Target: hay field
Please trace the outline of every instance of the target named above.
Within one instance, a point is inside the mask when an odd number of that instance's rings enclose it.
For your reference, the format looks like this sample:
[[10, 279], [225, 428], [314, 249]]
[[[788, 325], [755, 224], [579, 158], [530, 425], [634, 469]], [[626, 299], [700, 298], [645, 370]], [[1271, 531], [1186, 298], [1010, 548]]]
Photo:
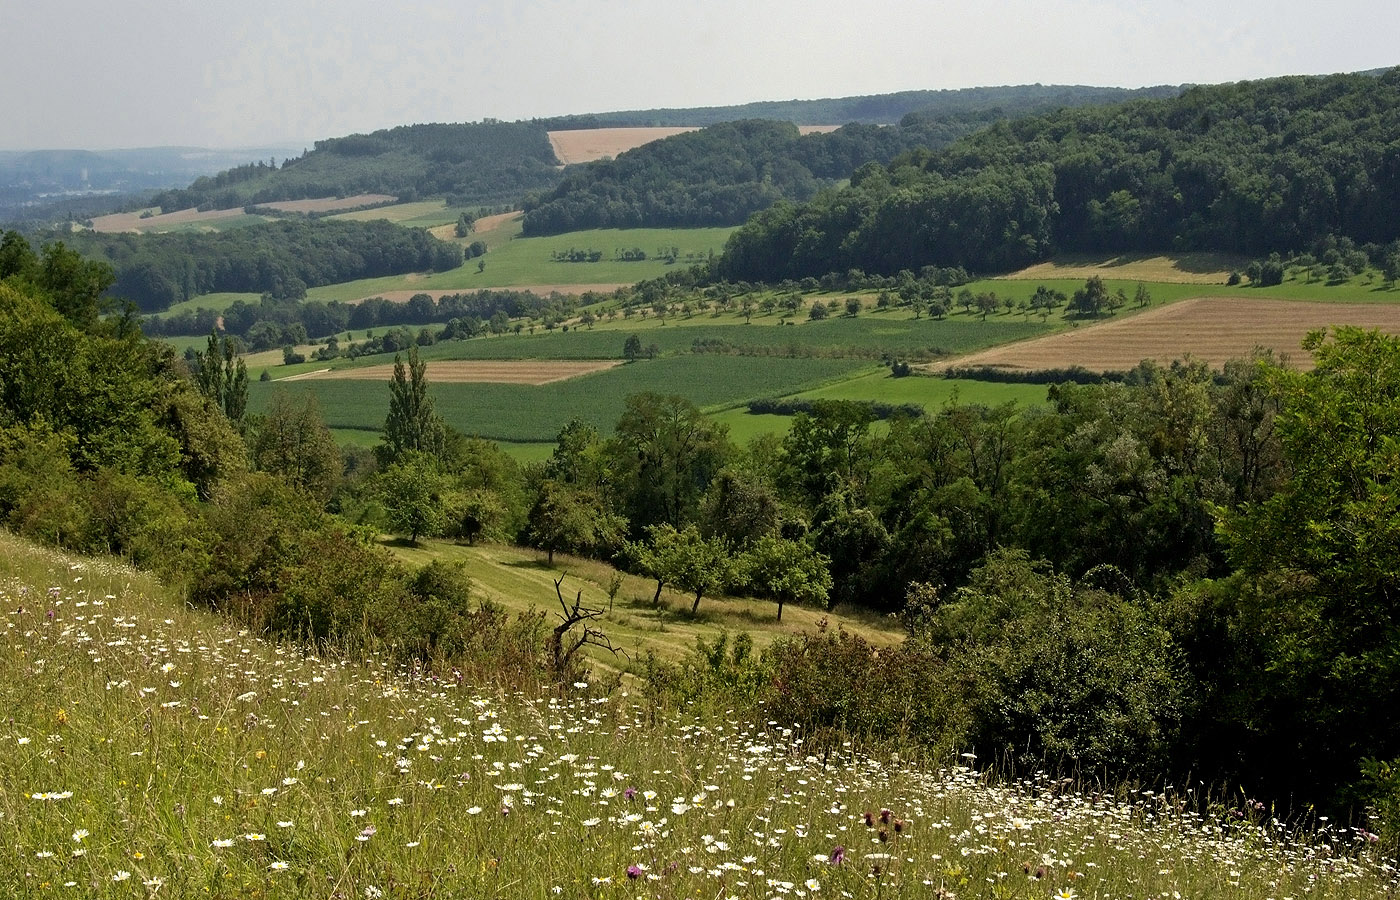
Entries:
[[256, 205], [281, 212], [304, 214], [324, 213], [357, 208], [374, 204], [386, 204], [395, 202], [397, 198], [391, 195], [377, 194], [362, 194], [341, 198], [332, 197], [262, 203]]
[[[585, 163], [617, 155], [656, 140], [699, 129], [698, 127], [624, 127], [555, 131], [547, 132], [556, 156], [565, 165]], [[839, 125], [805, 125], [798, 128], [801, 134], [824, 133], [836, 130]]]
[[1186, 253], [1173, 255], [1126, 254], [1109, 258], [1068, 256], [1037, 264], [1005, 276], [1010, 279], [1037, 280], [1070, 278], [1083, 279], [1096, 275], [1108, 279], [1185, 284], [1225, 284], [1231, 271], [1241, 271], [1248, 263], [1247, 259], [1224, 254], [1206, 253]]
[[1228, 359], [1245, 357], [1257, 347], [1268, 348], [1288, 357], [1294, 367], [1311, 368], [1311, 358], [1299, 348], [1307, 332], [1333, 325], [1351, 325], [1400, 333], [1400, 305], [1290, 302], [1277, 300], [1210, 297], [1187, 300], [1141, 313], [982, 351], [929, 367], [936, 372], [950, 367], [987, 366], [1014, 371], [1031, 371], [1078, 366], [1093, 371], [1129, 370], [1145, 358], [1164, 363], [1189, 356], [1218, 368]]
[[[427, 381], [442, 384], [480, 383], [543, 385], [605, 370], [622, 363], [617, 360], [443, 360], [429, 363], [426, 370]], [[393, 373], [393, 365], [378, 365], [365, 367], [324, 369], [288, 377], [280, 381], [309, 380], [316, 379], [389, 381]]]

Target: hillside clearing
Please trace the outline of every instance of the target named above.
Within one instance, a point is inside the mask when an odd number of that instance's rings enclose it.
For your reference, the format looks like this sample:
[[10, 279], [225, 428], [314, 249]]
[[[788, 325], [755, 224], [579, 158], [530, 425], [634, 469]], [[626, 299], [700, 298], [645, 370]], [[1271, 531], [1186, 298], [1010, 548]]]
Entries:
[[[507, 360], [495, 361], [462, 360], [433, 361], [426, 369], [427, 381], [434, 383], [488, 383], [541, 385], [561, 381], [621, 365], [621, 361]], [[281, 381], [316, 379], [352, 379], [378, 381], [388, 381], [392, 376], [394, 368], [391, 364], [353, 368], [326, 369], [290, 376]]]
[[[584, 163], [612, 157], [645, 144], [679, 134], [699, 130], [698, 126], [671, 126], [667, 127], [622, 127], [555, 131], [547, 132], [556, 156], [564, 165]], [[837, 125], [798, 125], [801, 134], [832, 132], [841, 126]]]
[[200, 211], [196, 208], [181, 210], [143, 218], [140, 212], [119, 213], [97, 217], [92, 220], [94, 231], [107, 233], [160, 231], [172, 226], [214, 222], [242, 217], [247, 215], [242, 208]]
[[954, 367], [981, 366], [1024, 372], [1080, 366], [1096, 372], [1129, 370], [1146, 358], [1165, 364], [1188, 356], [1218, 368], [1229, 359], [1245, 357], [1261, 346], [1287, 357], [1295, 367], [1311, 368], [1311, 359], [1298, 348], [1307, 332], [1335, 325], [1351, 325], [1391, 332], [1400, 331], [1400, 305], [1295, 302], [1278, 300], [1208, 297], [1182, 301], [1127, 317], [1079, 326], [1075, 329], [985, 350], [928, 367], [932, 372]]

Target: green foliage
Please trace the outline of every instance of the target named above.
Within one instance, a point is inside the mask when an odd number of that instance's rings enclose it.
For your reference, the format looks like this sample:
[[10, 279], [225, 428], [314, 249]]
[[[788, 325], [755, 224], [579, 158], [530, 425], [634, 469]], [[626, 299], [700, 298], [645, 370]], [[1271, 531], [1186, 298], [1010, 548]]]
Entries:
[[406, 451], [377, 475], [378, 496], [385, 510], [388, 529], [397, 535], [407, 535], [412, 543], [416, 544], [419, 536], [436, 536], [445, 532], [449, 523], [444, 501], [449, 485], [434, 458], [420, 451]]
[[254, 431], [250, 447], [251, 460], [257, 469], [275, 474], [323, 504], [329, 499], [340, 478], [342, 466], [341, 455], [330, 432], [320, 415], [315, 396], [308, 393], [299, 405], [284, 393], [274, 397], [269, 413], [260, 419]]
[[547, 478], [542, 481], [535, 502], [528, 515], [526, 539], [529, 544], [547, 551], [549, 564], [553, 564], [554, 552], [559, 551], [588, 555], [608, 556], [620, 546], [626, 533], [627, 521], [608, 510], [602, 497], [586, 486]]
[[1318, 363], [1312, 373], [1270, 368], [1267, 381], [1283, 403], [1277, 424], [1288, 476], [1271, 496], [1223, 517], [1222, 530], [1232, 560], [1253, 582], [1239, 600], [1251, 608], [1249, 636], [1262, 651], [1266, 671], [1252, 686], [1250, 702], [1259, 708], [1255, 754], [1285, 735], [1293, 748], [1288, 768], [1266, 764], [1263, 756], [1253, 756], [1257, 776], [1288, 788], [1300, 782], [1332, 790], [1357, 774], [1362, 758], [1389, 759], [1400, 754], [1400, 729], [1390, 712], [1400, 700], [1400, 664], [1395, 653], [1400, 634], [1400, 501], [1394, 489], [1394, 475], [1400, 468], [1400, 339], [1352, 328], [1338, 328], [1329, 336], [1315, 332], [1306, 343]]
[[704, 416], [694, 404], [679, 395], [664, 395], [648, 392], [629, 395], [609, 446], [619, 505], [635, 534], [648, 525], [663, 523], [679, 527], [691, 514], [709, 484], [722, 467], [731, 449], [724, 429]]
[[937, 152], [915, 151], [802, 206], [776, 206], [755, 216], [730, 239], [716, 272], [728, 280], [775, 281], [855, 268], [884, 275], [924, 265], [961, 265], [977, 271], [1005, 271], [1044, 257], [1052, 247], [1064, 251], [1199, 249], [1255, 254], [1313, 249], [1332, 237], [1381, 246], [1400, 238], [1392, 215], [1400, 185], [1386, 151], [1400, 133], [1400, 72], [1380, 74], [1296, 77], [1192, 88], [1176, 98], [1138, 102], [1121, 108], [1074, 109], [996, 124]]
[[426, 378], [426, 363], [420, 359], [416, 345], [410, 345], [406, 370], [400, 355], [395, 354], [393, 375], [390, 385], [389, 409], [382, 433], [382, 443], [375, 449], [382, 465], [388, 465], [408, 453], [439, 455], [445, 447], [447, 438], [445, 425], [434, 409]]
[[817, 552], [809, 542], [792, 540], [769, 534], [760, 538], [745, 551], [738, 564], [744, 576], [744, 583], [760, 595], [774, 599], [778, 606], [777, 617], [780, 622], [783, 608], [787, 602], [826, 607], [832, 586], [830, 559]]
[[1145, 775], [1161, 770], [1177, 732], [1189, 689], [1179, 676], [1178, 651], [1143, 599], [1096, 587], [1093, 575], [1103, 571], [1109, 583], [1115, 582], [1112, 571], [1098, 570], [1076, 584], [1016, 550], [991, 554], [966, 585], [928, 616], [911, 638], [946, 662], [948, 671], [960, 672], [960, 702], [970, 718], [965, 743], [1015, 755], [1029, 765], [1048, 758], [1071, 766]]
[[236, 358], [233, 343], [226, 337], [221, 339], [211, 327], [206, 352], [196, 355], [194, 362], [195, 381], [201, 393], [233, 423], [241, 422], [246, 409], [248, 377], [245, 362], [240, 358]]
[[648, 526], [646, 542], [629, 545], [627, 553], [639, 570], [657, 579], [657, 598], [664, 584], [670, 584], [695, 596], [690, 613], [696, 614], [703, 595], [721, 590], [740, 580], [739, 564], [721, 538], [705, 538], [693, 524], [678, 529], [669, 524]]
[[[110, 284], [113, 294], [133, 301], [144, 311], [158, 311], [199, 295], [214, 292], [250, 292], [291, 299], [304, 297], [307, 288], [357, 279], [426, 271], [444, 271], [460, 267], [464, 256], [458, 246], [438, 240], [424, 230], [400, 227], [383, 220], [364, 223], [338, 220], [311, 222], [285, 220], [215, 233], [193, 232], [142, 235], [84, 232], [70, 236], [72, 246], [86, 256], [113, 266], [116, 278], [100, 285], [93, 300]], [[70, 262], [73, 280], [83, 274], [89, 264], [75, 257], [80, 266]], [[80, 295], [87, 298], [94, 283]]]

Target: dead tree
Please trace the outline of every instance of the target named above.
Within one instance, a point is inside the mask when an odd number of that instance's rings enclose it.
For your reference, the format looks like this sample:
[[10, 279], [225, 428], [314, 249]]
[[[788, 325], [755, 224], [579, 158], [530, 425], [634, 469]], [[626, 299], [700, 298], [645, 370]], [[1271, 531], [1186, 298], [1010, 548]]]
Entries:
[[[615, 655], [626, 655], [624, 651], [614, 647], [604, 632], [591, 626], [589, 622], [605, 615], [605, 609], [585, 606], [582, 602], [582, 590], [578, 591], [571, 604], [562, 597], [562, 576], [554, 581], [558, 598], [563, 612], [558, 615], [561, 621], [552, 631], [547, 643], [556, 677], [561, 676], [567, 671], [576, 653], [585, 646], [590, 645], [604, 649]], [[582, 631], [576, 635], [569, 635], [576, 625], [582, 625]]]

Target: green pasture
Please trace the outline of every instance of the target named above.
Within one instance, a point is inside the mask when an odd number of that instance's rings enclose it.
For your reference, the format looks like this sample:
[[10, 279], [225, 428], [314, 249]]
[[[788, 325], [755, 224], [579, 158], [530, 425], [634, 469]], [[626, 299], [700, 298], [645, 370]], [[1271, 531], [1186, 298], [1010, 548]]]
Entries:
[[430, 227], [455, 222], [463, 208], [448, 206], [443, 199], [398, 203], [362, 210], [358, 210], [334, 214], [326, 218], [331, 218], [362, 222], [384, 220], [408, 226]]
[[[434, 384], [431, 389], [437, 410], [451, 426], [466, 434], [508, 442], [551, 442], [565, 423], [577, 417], [609, 432], [623, 413], [626, 396], [645, 391], [683, 396], [699, 407], [723, 407], [763, 397], [782, 396], [819, 385], [869, 366], [865, 361], [847, 359], [734, 357], [690, 354], [638, 362], [560, 382], [540, 386], [478, 383]], [[250, 411], [265, 412], [276, 390], [314, 393], [328, 425], [335, 429], [375, 430], [382, 426], [388, 407], [388, 382], [313, 379], [290, 382], [253, 382], [250, 386]]]
[[917, 404], [932, 412], [949, 403], [976, 404], [995, 406], [1010, 402], [1024, 407], [1045, 403], [1048, 386], [1031, 384], [1011, 384], [925, 375], [912, 375], [896, 379], [884, 368], [876, 372], [800, 392], [796, 396], [803, 399], [824, 400], [874, 401], [897, 405]]
[[[479, 272], [476, 259], [450, 271], [425, 275], [391, 276], [312, 288], [309, 297], [322, 300], [351, 300], [391, 291], [456, 291], [528, 285], [607, 284], [631, 283], [661, 276], [674, 267], [654, 256], [660, 247], [678, 247], [682, 260], [675, 265], [686, 266], [685, 256], [695, 253], [700, 259], [721, 251], [733, 227], [682, 229], [599, 229], [545, 237], [517, 237], [492, 248], [483, 258], [485, 269]], [[556, 262], [551, 254], [572, 249], [600, 249], [605, 256], [597, 263]], [[642, 248], [650, 257], [645, 261], [625, 262], [612, 259], [615, 249]]]

